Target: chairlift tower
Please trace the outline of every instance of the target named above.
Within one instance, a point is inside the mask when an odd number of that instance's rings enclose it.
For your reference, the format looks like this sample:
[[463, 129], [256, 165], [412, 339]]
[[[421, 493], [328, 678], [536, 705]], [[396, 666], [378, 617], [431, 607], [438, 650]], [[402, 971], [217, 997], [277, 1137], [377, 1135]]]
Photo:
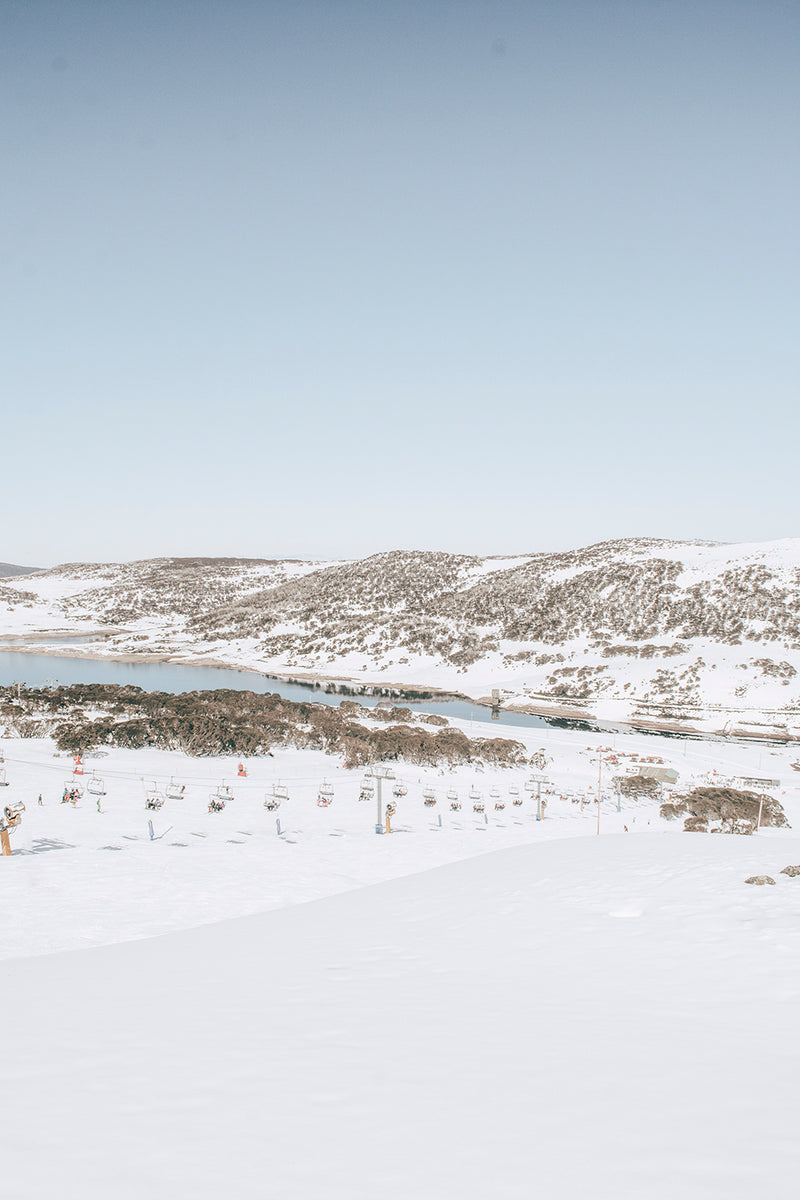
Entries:
[[367, 774], [376, 780], [377, 800], [377, 810], [376, 833], [382, 834], [384, 832], [382, 802], [382, 784], [384, 780], [393, 780], [395, 777], [393, 770], [389, 767], [378, 764], [373, 766], [368, 770]]

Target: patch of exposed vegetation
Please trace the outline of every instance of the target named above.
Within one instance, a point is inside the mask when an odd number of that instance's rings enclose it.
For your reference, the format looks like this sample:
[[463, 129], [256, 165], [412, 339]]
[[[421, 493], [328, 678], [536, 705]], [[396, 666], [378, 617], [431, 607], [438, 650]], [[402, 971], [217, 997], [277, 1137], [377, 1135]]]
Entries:
[[671, 802], [663, 804], [660, 811], [662, 816], [668, 819], [684, 817], [684, 830], [691, 832], [711, 832], [752, 833], [756, 827], [761, 806], [761, 826], [785, 827], [789, 825], [782, 807], [778, 800], [770, 795], [722, 787], [700, 787], [687, 794], [674, 796]]
[[[54, 736], [60, 751], [83, 753], [98, 746], [175, 749], [197, 756], [228, 755], [245, 757], [261, 755], [286, 746], [343, 755], [348, 765], [355, 767], [378, 761], [402, 761], [428, 766], [453, 765], [478, 761], [499, 766], [526, 765], [526, 749], [520, 742], [498, 738], [471, 738], [446, 724], [435, 732], [410, 722], [414, 714], [405, 707], [371, 710], [345, 699], [337, 708], [313, 702], [293, 702], [276, 695], [226, 689], [178, 694], [145, 692], [136, 687], [93, 684], [47, 689], [22, 689], [18, 702], [15, 688], [0, 688], [0, 719], [19, 736]], [[378, 728], [361, 723], [376, 717], [381, 723]]]
[[660, 781], [655, 778], [639, 774], [635, 775], [614, 777], [614, 782], [623, 796], [636, 799], [643, 798], [655, 798], [660, 796], [662, 788]]

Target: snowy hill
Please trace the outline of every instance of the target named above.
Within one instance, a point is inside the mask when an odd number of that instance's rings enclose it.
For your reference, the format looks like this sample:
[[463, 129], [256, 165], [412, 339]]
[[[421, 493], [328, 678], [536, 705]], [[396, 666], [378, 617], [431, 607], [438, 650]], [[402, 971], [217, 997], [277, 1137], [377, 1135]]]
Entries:
[[594, 1197], [598, 1200], [703, 1200], [716, 1195], [730, 1200], [789, 1191], [799, 1168], [793, 1098], [798, 1066], [796, 1011], [800, 884], [783, 876], [778, 887], [748, 888], [742, 882], [755, 863], [781, 864], [798, 842], [756, 853], [751, 840], [646, 836], [519, 847], [304, 905], [160, 938], [3, 964], [4, 993], [13, 1006], [0, 1075], [6, 1097], [4, 1185], [14, 1200], [37, 1200], [57, 1194], [87, 1200], [229, 1196], [259, 1200], [266, 1194], [289, 1198], [463, 1200]]
[[[389, 835], [375, 836], [375, 804], [359, 801], [359, 776], [320, 752], [288, 750], [247, 761], [245, 778], [230, 757], [197, 759], [175, 751], [111, 749], [86, 757], [83, 777], [49, 739], [4, 737], [5, 803], [27, 804], [9, 856], [1, 858], [0, 972], [7, 1037], [0, 1066], [4, 1112], [3, 1194], [16, 1200], [197, 1197], [463, 1200], [596, 1197], [600, 1200], [704, 1200], [789, 1192], [799, 1167], [793, 1098], [799, 1066], [796, 1029], [800, 880], [781, 871], [800, 862], [800, 839], [792, 828], [771, 828], [749, 837], [680, 832], [681, 822], [663, 820], [654, 797], [605, 794], [597, 837], [597, 738], [567, 729], [522, 730], [529, 751], [542, 743], [550, 762], [545, 820], [536, 820], [537, 800], [521, 786], [526, 772], [469, 764], [447, 771], [393, 764], [405, 784]], [[667, 762], [685, 787], [708, 778], [769, 774], [794, 829], [800, 819], [800, 791], [791, 748], [634, 735], [616, 738], [610, 758]], [[516, 782], [522, 802], [476, 813], [467, 799], [473, 787], [508, 798]], [[184, 786], [159, 811], [145, 809], [145, 797], [171, 780]], [[224, 811], [210, 814], [206, 802], [223, 775], [234, 787]], [[288, 786], [277, 823], [263, 796], [278, 777]], [[74, 805], [60, 803], [65, 779], [87, 788]], [[336, 788], [331, 807], [316, 803], [323, 773]], [[455, 787], [466, 803], [454, 812], [443, 797]], [[744, 880], [764, 873], [776, 884], [754, 888]], [[428, 786], [439, 794], [436, 810], [425, 805]]]
[[327, 678], [396, 687], [431, 686], [480, 698], [497, 688], [505, 705], [623, 719], [710, 722], [717, 728], [757, 725], [795, 727], [800, 701], [800, 539], [737, 545], [633, 539], [601, 543], [571, 552], [494, 558], [427, 552], [390, 552], [351, 562], [316, 563], [245, 560], [164, 559], [125, 564], [72, 564], [0, 585], [0, 632], [7, 635], [91, 633], [86, 650], [95, 654], [144, 655], [226, 663], [299, 678]]

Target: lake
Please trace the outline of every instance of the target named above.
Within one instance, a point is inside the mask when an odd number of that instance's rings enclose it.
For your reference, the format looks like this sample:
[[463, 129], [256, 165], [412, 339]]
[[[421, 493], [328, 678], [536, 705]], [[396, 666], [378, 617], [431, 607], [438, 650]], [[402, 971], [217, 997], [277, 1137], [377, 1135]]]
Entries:
[[[342, 699], [352, 698], [311, 686], [286, 682], [255, 673], [211, 666], [145, 662], [129, 663], [110, 660], [97, 660], [0, 650], [0, 685], [20, 684], [36, 687], [92, 683], [138, 686], [148, 692], [161, 691], [175, 694], [192, 691], [227, 689], [277, 694], [288, 700], [338, 706]], [[466, 720], [491, 721], [490, 711], [487, 707], [460, 700], [409, 702], [394, 699], [391, 703], [418, 711]], [[494, 726], [543, 727], [550, 725], [563, 726], [564, 721], [549, 721], [539, 716], [501, 711]], [[362, 695], [351, 697], [366, 707], [372, 707], [386, 698]]]

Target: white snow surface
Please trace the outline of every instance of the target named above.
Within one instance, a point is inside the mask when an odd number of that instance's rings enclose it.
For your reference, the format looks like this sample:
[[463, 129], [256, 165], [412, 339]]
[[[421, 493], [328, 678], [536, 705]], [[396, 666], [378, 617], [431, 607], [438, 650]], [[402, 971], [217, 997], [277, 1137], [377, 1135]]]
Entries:
[[[680, 786], [747, 774], [781, 780], [777, 792], [794, 827], [800, 829], [800, 796], [788, 749], [633, 736], [608, 739], [575, 731], [513, 731], [553, 757], [547, 817], [538, 823], [529, 793], [520, 809], [510, 806], [508, 787], [523, 784], [528, 772], [394, 768], [407, 784], [389, 837], [374, 835], [375, 804], [358, 802], [360, 778], [321, 754], [289, 751], [249, 762], [241, 780], [231, 759], [191, 759], [173, 752], [116, 750], [85, 761], [84, 784], [95, 770], [107, 789], [99, 811], [87, 792], [76, 808], [58, 802], [73, 765], [45, 739], [0, 742], [10, 785], [1, 798], [27, 804], [11, 858], [0, 858], [0, 989], [6, 1034], [0, 1077], [3, 1104], [3, 1197], [134, 1200], [185, 1197], [483, 1200], [487, 1197], [612, 1200], [741, 1197], [789, 1191], [799, 1168], [794, 1097], [800, 1055], [796, 1033], [800, 978], [800, 882], [779, 872], [800, 859], [800, 838], [792, 828], [743, 837], [682, 834], [646, 802], [604, 800], [596, 837], [596, 805], [571, 803], [596, 785], [598, 746], [625, 757], [658, 757], [681, 770]], [[186, 783], [186, 795], [155, 814], [144, 811], [145, 780], [163, 787], [171, 776]], [[262, 799], [278, 778], [289, 788], [280, 837]], [[222, 814], [207, 814], [208, 795], [224, 777], [236, 795]], [[470, 811], [469, 787], [482, 790], [489, 822]], [[323, 775], [336, 787], [331, 808], [315, 805]], [[464, 808], [450, 814], [444, 795], [456, 786]], [[748, 887], [747, 876], [772, 875], [777, 886]], [[436, 787], [438, 808], [422, 807], [424, 786]], [[496, 787], [507, 806], [496, 812], [488, 796]]]

